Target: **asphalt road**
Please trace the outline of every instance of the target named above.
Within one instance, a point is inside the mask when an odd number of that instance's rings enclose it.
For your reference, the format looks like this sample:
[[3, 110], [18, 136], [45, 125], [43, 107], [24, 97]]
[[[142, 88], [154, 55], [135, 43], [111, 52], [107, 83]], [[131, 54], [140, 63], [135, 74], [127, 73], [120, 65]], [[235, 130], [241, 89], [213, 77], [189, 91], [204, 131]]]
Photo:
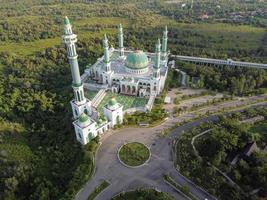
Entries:
[[[141, 188], [152, 187], [164, 192], [166, 192], [174, 197], [178, 200], [182, 200], [186, 199], [163, 181], [163, 174], [168, 174], [178, 183], [183, 185], [187, 184], [193, 194], [201, 200], [206, 198], [210, 200], [214, 200], [214, 198], [196, 186], [189, 180], [182, 176], [174, 167], [171, 152], [171, 143], [175, 137], [190, 129], [208, 121], [213, 121], [219, 119], [213, 116], [191, 122], [178, 127], [165, 137], [160, 136], [160, 132], [177, 122], [177, 119], [169, 119], [158, 126], [150, 128], [130, 128], [108, 132], [101, 140], [102, 143], [96, 155], [96, 170], [93, 176], [84, 186], [76, 196], [74, 200], [86, 200], [90, 194], [103, 180], [108, 180], [111, 184], [97, 196], [96, 200], [109, 200], [115, 195], [122, 192]], [[147, 164], [141, 167], [135, 169], [126, 167], [120, 163], [117, 157], [117, 151], [122, 145], [129, 142], [140, 142], [145, 144], [150, 147], [151, 157]], [[191, 118], [195, 115], [189, 113], [179, 120]], [[263, 105], [267, 103], [260, 103], [251, 107]]]
[[[183, 200], [185, 198], [164, 182], [162, 175], [168, 173], [177, 183], [189, 185], [191, 192], [195, 195], [204, 200], [205, 198], [212, 199], [213, 198], [194, 186], [189, 181], [179, 174], [175, 168], [174, 169], [171, 153], [171, 146], [172, 138], [191, 128], [199, 125], [200, 123], [216, 119], [213, 117], [195, 121], [176, 128], [168, 137], [160, 137], [159, 134], [160, 130], [166, 126], [167, 122], [164, 123], [159, 126], [151, 128], [129, 128], [111, 133], [103, 138], [102, 143], [96, 155], [96, 172], [92, 178], [82, 189], [77, 195], [75, 199], [78, 200], [86, 200], [91, 192], [104, 180], [107, 180], [112, 184], [97, 196], [97, 200], [108, 200], [115, 195], [121, 192], [140, 188], [151, 187], [157, 188], [159, 190], [170, 194], [178, 200]], [[134, 169], [123, 166], [118, 160], [117, 155], [118, 148], [125, 143], [134, 141], [143, 143], [150, 147], [151, 157], [148, 163], [144, 166]]]

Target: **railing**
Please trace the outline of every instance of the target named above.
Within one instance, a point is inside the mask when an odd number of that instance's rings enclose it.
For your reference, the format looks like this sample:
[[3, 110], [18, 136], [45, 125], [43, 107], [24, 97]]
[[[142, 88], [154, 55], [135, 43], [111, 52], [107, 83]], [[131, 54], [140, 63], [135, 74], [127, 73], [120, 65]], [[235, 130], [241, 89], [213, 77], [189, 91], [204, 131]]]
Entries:
[[96, 95], [93, 99], [92, 102], [92, 106], [97, 107], [102, 100], [105, 96], [106, 94], [105, 89], [101, 89]]
[[245, 67], [258, 68], [267, 69], [267, 64], [261, 63], [255, 63], [247, 62], [235, 61], [231, 59], [224, 60], [218, 59], [205, 58], [195, 57], [188, 56], [172, 55], [172, 57], [174, 57], [180, 60], [185, 61], [200, 63], [208, 64], [221, 65], [232, 66], [241, 67]]
[[156, 95], [155, 94], [151, 94], [149, 98], [148, 102], [145, 107], [149, 112], [151, 110], [156, 97]]
[[89, 83], [83, 83], [84, 88], [91, 90], [96, 91], [103, 89], [107, 90], [106, 89], [108, 88], [108, 85], [104, 84], [103, 85], [99, 84]]

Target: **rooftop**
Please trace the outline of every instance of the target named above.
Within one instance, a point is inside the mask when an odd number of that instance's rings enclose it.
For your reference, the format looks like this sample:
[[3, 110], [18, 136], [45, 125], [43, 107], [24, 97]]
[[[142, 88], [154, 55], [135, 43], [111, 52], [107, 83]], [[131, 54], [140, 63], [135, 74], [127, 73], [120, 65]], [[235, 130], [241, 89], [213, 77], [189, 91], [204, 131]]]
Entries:
[[[147, 56], [148, 60], [148, 70], [146, 73], [140, 74], [134, 74], [127, 72], [125, 67], [126, 63], [126, 60], [120, 58], [119, 50], [115, 49], [114, 50], [110, 50], [111, 52], [110, 61], [111, 59], [111, 68], [117, 76], [122, 78], [123, 77], [141, 78], [150, 79], [153, 75], [153, 68], [155, 56], [155, 53], [151, 53], [143, 52]], [[97, 63], [95, 63], [95, 67], [102, 67], [104, 64], [103, 60], [101, 60], [103, 57], [99, 59]], [[166, 69], [165, 67], [161, 67], [161, 74], [165, 74], [166, 73]], [[126, 57], [131, 53], [135, 51], [133, 51], [125, 50], [125, 55]]]

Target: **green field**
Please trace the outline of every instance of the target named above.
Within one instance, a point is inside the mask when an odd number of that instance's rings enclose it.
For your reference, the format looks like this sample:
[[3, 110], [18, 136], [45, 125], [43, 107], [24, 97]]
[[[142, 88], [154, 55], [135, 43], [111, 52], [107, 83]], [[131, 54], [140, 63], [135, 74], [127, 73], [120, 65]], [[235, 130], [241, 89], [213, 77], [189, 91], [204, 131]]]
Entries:
[[[149, 26], [143, 27], [144, 30], [156, 29], [161, 30], [164, 25], [168, 25], [169, 29], [171, 29], [169, 33], [170, 38], [169, 41], [169, 47], [172, 53], [176, 53], [178, 50], [185, 54], [193, 54], [201, 56], [200, 53], [201, 51], [204, 57], [206, 53], [220, 58], [225, 57], [226, 58], [229, 53], [233, 54], [237, 51], [257, 51], [258, 48], [262, 46], [262, 42], [267, 30], [263, 28], [254, 27], [246, 25], [235, 25], [220, 23], [211, 23], [213, 24], [201, 23], [189, 24], [176, 22], [170, 19], [167, 19], [159, 16], [159, 20], [149, 23]], [[126, 18], [114, 17], [87, 17], [89, 18], [75, 19], [72, 22], [74, 31], [78, 35], [78, 39], [82, 41], [89, 40], [93, 40], [96, 38], [101, 38], [106, 32], [111, 39], [110, 43], [115, 44], [114, 37], [116, 37], [116, 28], [119, 23], [122, 23], [125, 29], [125, 33], [127, 34], [127, 30], [131, 20]], [[2, 42], [0, 48], [0, 52], [7, 52], [25, 56], [32, 55], [37, 52], [41, 52], [47, 48], [53, 47], [57, 45], [63, 45], [59, 33], [57, 37], [27, 42], [13, 42], [15, 41]], [[32, 15], [30, 19], [32, 24], [37, 26], [38, 20]], [[64, 28], [57, 25], [56, 26], [55, 30], [61, 30]], [[156, 33], [153, 37], [160, 37], [159, 33]], [[155, 16], [153, 16], [145, 21], [149, 22], [149, 19], [154, 19]], [[131, 43], [125, 43], [125, 47], [131, 45]], [[178, 31], [178, 36], [174, 33]], [[237, 58], [242, 60], [247, 58]], [[191, 34], [183, 34], [187, 32]], [[98, 45], [102, 45], [100, 41]]]

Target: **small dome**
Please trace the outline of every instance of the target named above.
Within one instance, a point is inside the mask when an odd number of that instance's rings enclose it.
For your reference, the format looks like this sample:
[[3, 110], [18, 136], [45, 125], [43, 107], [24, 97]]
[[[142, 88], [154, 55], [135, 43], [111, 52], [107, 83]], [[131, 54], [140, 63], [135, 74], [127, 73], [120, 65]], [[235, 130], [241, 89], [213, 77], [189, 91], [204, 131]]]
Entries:
[[126, 61], [126, 65], [128, 68], [135, 69], [143, 69], [147, 67], [148, 63], [148, 58], [144, 52], [139, 50], [134, 52], [133, 52], [128, 55]]
[[120, 106], [120, 105], [115, 98], [116, 97], [114, 97], [110, 99], [108, 103], [107, 108], [111, 110], [115, 110], [119, 108]]
[[117, 104], [117, 99], [116, 101], [115, 97], [114, 97], [110, 99], [108, 103], [109, 106], [113, 106]]
[[85, 113], [82, 113], [79, 118], [79, 122], [83, 123], [87, 121], [88, 120], [89, 120], [88, 114], [87, 116]]

